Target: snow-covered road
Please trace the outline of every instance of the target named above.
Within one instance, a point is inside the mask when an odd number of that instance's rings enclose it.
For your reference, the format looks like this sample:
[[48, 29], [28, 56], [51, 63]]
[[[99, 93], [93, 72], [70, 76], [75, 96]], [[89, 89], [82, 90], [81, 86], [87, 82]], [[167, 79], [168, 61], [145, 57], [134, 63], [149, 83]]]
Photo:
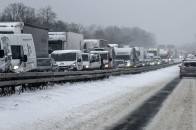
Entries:
[[194, 78], [188, 77], [186, 78], [187, 77], [183, 78], [176, 88], [167, 99], [164, 103], [162, 108], [161, 108], [157, 114], [148, 125], [146, 128], [146, 130], [196, 130], [196, 105], [195, 107], [196, 101], [196, 79]]
[[135, 75], [125, 75], [117, 77], [111, 77], [107, 79], [99, 81], [86, 82], [82, 82], [71, 84], [70, 83], [59, 85], [55, 85], [46, 90], [42, 90], [34, 92], [26, 92], [19, 95], [13, 95], [9, 97], [1, 97], [0, 100], [0, 130], [22, 130], [20, 129], [29, 130], [42, 130], [47, 129], [55, 130], [53, 129], [65, 130], [82, 129], [86, 130], [91, 129], [104, 129], [108, 127], [117, 121], [129, 112], [135, 108], [142, 102], [164, 86], [166, 84], [179, 75], [179, 68], [176, 66], [166, 68], [153, 71], [139, 74]]

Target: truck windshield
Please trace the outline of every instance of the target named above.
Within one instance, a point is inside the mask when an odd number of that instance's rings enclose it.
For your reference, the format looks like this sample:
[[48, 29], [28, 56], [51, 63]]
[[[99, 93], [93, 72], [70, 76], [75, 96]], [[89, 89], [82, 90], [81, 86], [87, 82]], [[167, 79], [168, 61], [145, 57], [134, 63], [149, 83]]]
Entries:
[[52, 58], [56, 61], [75, 61], [76, 59], [76, 53], [64, 53], [60, 54], [51, 54], [51, 58]]
[[100, 54], [101, 58], [104, 60], [108, 60], [108, 55], [106, 54]]
[[84, 61], [89, 61], [88, 55], [82, 55], [83, 62]]
[[155, 50], [148, 50], [148, 53], [150, 53], [154, 54], [155, 57], [157, 55], [157, 51]]
[[51, 64], [50, 59], [37, 59], [37, 66], [50, 66]]
[[126, 60], [130, 60], [130, 59], [129, 55], [116, 55], [116, 59], [121, 60], [121, 59]]

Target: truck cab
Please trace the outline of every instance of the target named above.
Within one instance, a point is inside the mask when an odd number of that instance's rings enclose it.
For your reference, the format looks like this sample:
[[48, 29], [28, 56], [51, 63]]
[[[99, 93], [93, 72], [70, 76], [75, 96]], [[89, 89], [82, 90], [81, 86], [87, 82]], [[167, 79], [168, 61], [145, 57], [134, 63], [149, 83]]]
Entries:
[[33, 38], [31, 34], [9, 34], [8, 37], [9, 37], [11, 49], [12, 57], [11, 63], [12, 67], [12, 71], [15, 72], [23, 72], [32, 71], [37, 68], [36, 55], [35, 48]]
[[136, 60], [135, 59], [134, 52], [133, 48], [114, 48], [115, 60], [115, 65], [117, 68], [120, 67], [134, 67], [135, 65]]
[[[2, 67], [0, 68], [6, 68], [1, 70], [15, 72], [17, 73], [20, 72], [32, 71], [37, 67], [36, 62], [36, 56], [34, 44], [33, 39], [31, 34], [2, 34], [0, 35], [1, 39], [1, 63], [0, 63]], [[4, 52], [2, 51], [3, 49], [4, 51]]]

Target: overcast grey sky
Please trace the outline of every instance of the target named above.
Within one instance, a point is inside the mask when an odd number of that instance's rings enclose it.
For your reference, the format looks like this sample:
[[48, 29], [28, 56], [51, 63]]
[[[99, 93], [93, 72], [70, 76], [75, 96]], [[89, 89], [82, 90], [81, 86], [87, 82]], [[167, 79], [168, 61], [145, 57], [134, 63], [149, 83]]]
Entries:
[[179, 44], [183, 43], [192, 42], [195, 40], [196, 28], [196, 0], [38, 0], [1, 0], [0, 11], [1, 11], [10, 3], [18, 2], [22, 2], [26, 5], [36, 8], [43, 7], [49, 4], [57, 14], [58, 18], [66, 22], [71, 22], [80, 23], [84, 25], [89, 25], [94, 24], [106, 26], [111, 25], [116, 25], [120, 27], [124, 26], [129, 27], [138, 27], [155, 34], [158, 44]]

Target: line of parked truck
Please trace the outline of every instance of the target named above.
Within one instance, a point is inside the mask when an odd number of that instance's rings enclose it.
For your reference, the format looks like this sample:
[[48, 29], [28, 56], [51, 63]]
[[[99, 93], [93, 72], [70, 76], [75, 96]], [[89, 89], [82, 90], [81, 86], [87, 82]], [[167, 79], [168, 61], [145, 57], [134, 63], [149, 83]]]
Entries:
[[154, 65], [162, 63], [161, 57], [157, 55], [153, 55], [148, 51], [142, 47], [133, 47], [119, 48], [117, 44], [109, 44], [106, 40], [100, 39], [83, 39], [83, 35], [78, 33], [68, 32], [48, 32], [48, 29], [41, 27], [20, 22], [0, 22], [0, 72], [17, 72], [37, 71], [35, 72], [44, 71], [56, 71], [79, 70], [109, 69], [111, 68], [126, 67], [139, 67], [149, 65]]

